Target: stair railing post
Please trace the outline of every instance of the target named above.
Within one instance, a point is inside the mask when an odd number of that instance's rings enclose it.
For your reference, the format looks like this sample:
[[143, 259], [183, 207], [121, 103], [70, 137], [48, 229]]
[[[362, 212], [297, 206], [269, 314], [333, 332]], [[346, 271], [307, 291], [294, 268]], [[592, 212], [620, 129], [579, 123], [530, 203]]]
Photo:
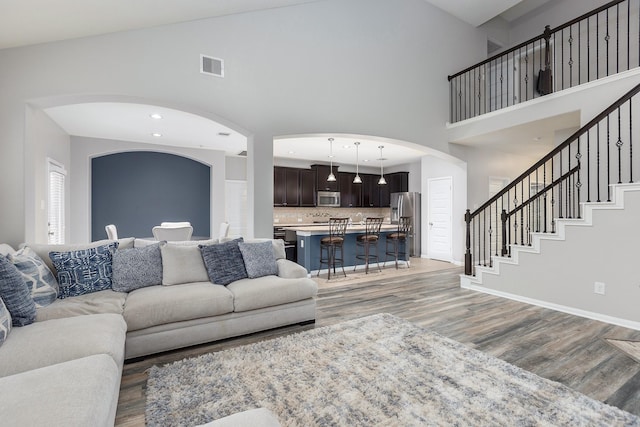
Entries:
[[502, 223], [501, 229], [502, 245], [501, 252], [501, 256], [506, 256], [507, 254], [507, 224], [506, 226], [507, 220], [507, 214], [505, 209], [503, 209], [501, 215], [501, 225]]
[[473, 272], [471, 249], [471, 233], [470, 229], [471, 221], [471, 213], [469, 209], [467, 209], [465, 214], [466, 230], [466, 241], [465, 264], [465, 275], [471, 276]]

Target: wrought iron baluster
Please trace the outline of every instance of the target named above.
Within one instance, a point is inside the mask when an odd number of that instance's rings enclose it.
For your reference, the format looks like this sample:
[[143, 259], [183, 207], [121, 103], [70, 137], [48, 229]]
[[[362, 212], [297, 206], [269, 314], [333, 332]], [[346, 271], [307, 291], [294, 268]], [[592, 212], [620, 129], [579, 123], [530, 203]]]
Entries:
[[630, 174], [629, 183], [633, 183], [633, 154], [632, 131], [632, 103], [633, 99], [630, 99], [629, 102], [629, 150], [630, 162], [629, 160]]
[[606, 169], [607, 177], [607, 202], [611, 202], [610, 195], [610, 174], [611, 170], [610, 165], [610, 115], [607, 115], [607, 141], [606, 139], [607, 145], [607, 167], [606, 165], [607, 171]]
[[619, 106], [617, 110], [618, 122], [618, 140], [616, 141], [616, 145], [618, 149], [618, 184], [622, 184], [622, 150], [623, 142], [621, 138], [621, 109]]
[[569, 69], [569, 87], [573, 87], [573, 82], [572, 78], [573, 74], [573, 49], [572, 51], [573, 43], [572, 30], [572, 26], [570, 26], [569, 29], [569, 40], [568, 38], [569, 46], [569, 63], [568, 61]]
[[601, 202], [600, 193], [600, 122], [598, 122], [597, 127], [597, 144], [596, 163], [596, 167], [597, 187], [597, 203]]
[[590, 151], [590, 133], [591, 129], [590, 128], [587, 132], [587, 202], [590, 202], [591, 190], [590, 169], [591, 160]]
[[[578, 85], [582, 84], [581, 83], [581, 71], [582, 67], [581, 56], [581, 38], [582, 40], [581, 33], [581, 21], [579, 21], [578, 24], [578, 68], [577, 66], [578, 72]], [[588, 33], [587, 36], [588, 38]]]
[[609, 76], [609, 42], [610, 38], [609, 31], [609, 9], [607, 9], [605, 18], [606, 20], [606, 34], [604, 39], [606, 44], [606, 69], [605, 67], [606, 72], [605, 76]]
[[[563, 183], [560, 179], [559, 184], [558, 202], [559, 214], [558, 218], [563, 218]], [[560, 151], [559, 154], [559, 177], [563, 177], [562, 169], [563, 171], [562, 151]]]

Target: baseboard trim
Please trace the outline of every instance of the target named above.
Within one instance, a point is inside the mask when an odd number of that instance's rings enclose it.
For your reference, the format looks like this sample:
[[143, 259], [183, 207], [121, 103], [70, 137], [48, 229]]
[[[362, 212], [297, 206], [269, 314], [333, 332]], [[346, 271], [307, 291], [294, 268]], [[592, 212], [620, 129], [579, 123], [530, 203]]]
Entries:
[[640, 322], [633, 321], [619, 318], [595, 312], [588, 311], [576, 308], [553, 303], [509, 293], [487, 288], [482, 286], [461, 283], [461, 288], [467, 289], [521, 302], [561, 312], [599, 321], [640, 331]]

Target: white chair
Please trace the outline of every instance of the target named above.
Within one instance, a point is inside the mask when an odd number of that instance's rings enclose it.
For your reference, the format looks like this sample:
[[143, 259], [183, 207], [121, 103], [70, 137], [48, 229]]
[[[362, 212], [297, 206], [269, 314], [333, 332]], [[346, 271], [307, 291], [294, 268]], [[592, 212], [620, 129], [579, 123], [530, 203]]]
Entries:
[[156, 240], [161, 241], [181, 241], [190, 240], [193, 232], [193, 226], [176, 227], [172, 226], [168, 227], [159, 226], [155, 226], [152, 230], [154, 236]]
[[227, 222], [222, 222], [220, 225], [218, 238], [220, 239], [225, 238], [228, 236], [229, 228], [229, 223]]
[[186, 227], [191, 226], [191, 223], [187, 221], [183, 221], [185, 222], [162, 222], [160, 226], [163, 227], [167, 228], [170, 227]]
[[117, 228], [114, 224], [110, 224], [106, 226], [105, 225], [105, 229], [107, 234], [107, 238], [110, 240], [118, 240]]

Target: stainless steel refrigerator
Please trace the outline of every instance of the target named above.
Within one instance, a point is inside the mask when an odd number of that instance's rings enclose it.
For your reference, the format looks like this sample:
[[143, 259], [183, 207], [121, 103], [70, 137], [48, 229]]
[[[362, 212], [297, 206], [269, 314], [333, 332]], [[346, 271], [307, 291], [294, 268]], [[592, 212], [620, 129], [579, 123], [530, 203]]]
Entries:
[[420, 257], [421, 253], [421, 194], [416, 192], [403, 192], [399, 193], [391, 193], [391, 224], [397, 224], [401, 216], [412, 216], [412, 226], [408, 244], [410, 245], [410, 256], [416, 257]]

